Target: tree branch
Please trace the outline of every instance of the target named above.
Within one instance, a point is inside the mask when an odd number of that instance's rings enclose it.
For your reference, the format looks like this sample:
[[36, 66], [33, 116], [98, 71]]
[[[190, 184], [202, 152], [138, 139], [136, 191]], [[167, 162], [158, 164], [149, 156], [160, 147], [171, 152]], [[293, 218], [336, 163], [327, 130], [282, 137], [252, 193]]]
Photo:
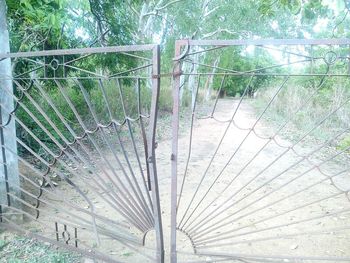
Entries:
[[184, 1], [182, 0], [175, 0], [171, 1], [163, 6], [155, 9], [159, 10], [157, 11], [160, 11], [168, 7], [169, 6], [181, 1]]
[[89, 0], [90, 10], [94, 17], [95, 17], [97, 23], [99, 34], [100, 32], [101, 39], [100, 37], [101, 43], [101, 45], [104, 46], [105, 39], [103, 33], [103, 29], [102, 22], [100, 18], [98, 12], [97, 14], [93, 8], [93, 5], [92, 0]]
[[221, 7], [222, 6], [218, 6], [216, 7], [211, 10], [207, 12], [202, 16], [206, 17], [209, 16], [211, 14]]
[[107, 29], [104, 33], [99, 36], [96, 37], [89, 45], [89, 47], [91, 47], [100, 40], [103, 35], [103, 38], [106, 34], [110, 32], [110, 29]]
[[131, 1], [129, 0], [127, 2], [130, 9], [138, 16], [140, 16], [140, 14], [135, 8], [134, 6], [133, 8]]
[[224, 33], [223, 32], [233, 35], [236, 35], [240, 33], [233, 31], [228, 30], [230, 29], [219, 29], [221, 28], [217, 29], [217, 30], [203, 35], [202, 37], [203, 39], [211, 37], [220, 33]]
[[143, 15], [143, 17], [149, 16], [152, 15], [157, 15], [159, 11], [161, 11], [165, 9], [171, 5], [172, 5], [178, 2], [183, 1], [185, 0], [174, 0], [169, 2], [168, 3], [161, 7], [155, 7], [155, 9], [154, 10]]

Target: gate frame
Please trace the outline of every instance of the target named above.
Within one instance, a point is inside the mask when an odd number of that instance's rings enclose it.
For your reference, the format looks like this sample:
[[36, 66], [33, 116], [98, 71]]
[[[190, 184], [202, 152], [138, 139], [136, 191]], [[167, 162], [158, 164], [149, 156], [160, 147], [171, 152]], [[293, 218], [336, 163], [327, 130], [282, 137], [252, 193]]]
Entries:
[[[53, 50], [35, 51], [11, 53], [0, 53], [0, 61], [7, 59], [16, 58], [41, 57], [50, 56], [78, 55], [87, 54], [120, 53], [125, 52], [148, 51], [152, 51], [152, 70], [150, 78], [152, 79], [152, 93], [150, 111], [150, 128], [148, 136], [147, 151], [148, 157], [147, 161], [149, 165], [151, 189], [153, 207], [154, 227], [156, 239], [156, 261], [160, 263], [164, 263], [164, 250], [163, 229], [160, 204], [158, 181], [155, 153], [156, 145], [155, 139], [160, 86], [160, 46], [157, 44], [146, 44], [144, 45], [131, 45], [119, 46], [97, 47], [83, 48], [69, 49]], [[60, 245], [60, 243], [28, 231], [23, 231], [24, 233], [33, 237], [33, 238], [40, 239], [46, 242], [50, 242], [56, 245]], [[109, 260], [102, 256], [89, 253], [93, 257], [103, 260]], [[71, 248], [73, 250], [86, 254], [86, 252], [77, 248]], [[2, 135], [3, 129], [0, 122], [0, 131]], [[0, 147], [4, 148], [1, 139], [0, 143]], [[0, 219], [2, 212], [0, 208]], [[0, 112], [0, 119], [1, 117], [1, 110]], [[4, 163], [4, 170], [6, 166]], [[70, 249], [69, 247], [64, 247]]]
[[[191, 46], [244, 46], [251, 45], [255, 46], [266, 45], [273, 45], [273, 46], [286, 45], [350, 45], [350, 39], [264, 39], [230, 40], [183, 40], [175, 41], [175, 52], [173, 78], [173, 105], [172, 128], [171, 178], [171, 216], [170, 257], [172, 263], [177, 263], [176, 241], [177, 219], [177, 163], [179, 128], [179, 111], [180, 107], [179, 103], [180, 89], [181, 84], [180, 79], [182, 74], [181, 67], [181, 59], [185, 58]], [[154, 228], [156, 233], [157, 262], [164, 263], [164, 251], [163, 228], [161, 214], [159, 190], [155, 153], [156, 144], [155, 139], [157, 119], [158, 103], [160, 87], [160, 45], [150, 44], [148, 45], [136, 45], [86, 48], [27, 52], [9, 53], [0, 53], [0, 60], [12, 58], [64, 55], [81, 54], [92, 53], [96, 54], [101, 53], [112, 53], [142, 51], [152, 51], [152, 96], [149, 138], [149, 143], [147, 147], [148, 159], [150, 166], [154, 218], [155, 222]], [[34, 234], [32, 235], [36, 238], [41, 238]], [[186, 48], [183, 53], [182, 48]]]
[[[291, 45], [311, 45], [309, 46], [318, 45], [346, 45], [350, 46], [350, 38], [334, 39], [253, 39], [219, 40], [200, 40], [186, 39], [176, 40], [175, 45], [173, 80], [173, 94], [172, 139], [171, 168], [171, 209], [170, 258], [170, 263], [177, 263], [176, 237], [177, 225], [177, 174], [177, 160], [178, 150], [179, 128], [180, 93], [182, 69], [181, 60], [185, 58], [189, 51], [191, 46], [212, 46], [219, 47], [242, 46], [246, 46], [250, 45], [255, 46], [272, 45], [270, 46]], [[350, 74], [350, 57], [349, 60], [349, 67], [348, 74]]]

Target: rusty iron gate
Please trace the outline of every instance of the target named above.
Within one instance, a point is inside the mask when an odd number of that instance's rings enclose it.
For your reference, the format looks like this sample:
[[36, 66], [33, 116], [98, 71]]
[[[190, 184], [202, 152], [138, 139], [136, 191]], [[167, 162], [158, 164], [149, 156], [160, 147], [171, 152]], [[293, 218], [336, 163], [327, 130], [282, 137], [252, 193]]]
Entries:
[[[0, 117], [1, 170], [0, 175], [0, 227], [72, 250], [93, 259], [112, 262], [350, 262], [350, 255], [346, 247], [350, 247], [349, 158], [349, 75], [349, 39], [297, 39], [269, 40], [180, 40], [176, 42], [173, 72], [161, 74], [159, 45], [140, 45], [0, 54], [0, 63], [11, 63], [11, 72], [0, 73], [1, 92]], [[167, 79], [173, 92], [172, 139], [156, 142], [160, 86], [160, 79]], [[325, 86], [334, 93], [328, 94], [329, 101], [319, 101], [319, 95], [325, 93]], [[246, 62], [243, 70], [234, 62], [237, 55]], [[261, 61], [260, 56], [267, 53], [275, 60]], [[307, 115], [310, 121], [309, 126], [298, 125]], [[276, 117], [273, 113], [282, 112], [285, 107], [289, 111]], [[303, 100], [297, 99], [296, 92], [303, 92]], [[156, 162], [156, 155], [168, 156]]]
[[[349, 39], [325, 39], [321, 40], [299, 39], [255, 39], [249, 40], [178, 40], [175, 46], [172, 159], [171, 240], [171, 262], [350, 262], [349, 248], [350, 244], [350, 212], [349, 193], [350, 187], [349, 144], [343, 142], [349, 138], [349, 111], [350, 107], [349, 78], [350, 68]], [[319, 94], [325, 94], [327, 89], [334, 91], [328, 101], [321, 101]], [[271, 61], [261, 61], [262, 55], [267, 53], [275, 58]], [[236, 63], [237, 56], [242, 62], [243, 66]], [[320, 131], [324, 131], [323, 138], [317, 136]], [[301, 122], [308, 117], [307, 126]], [[225, 92], [231, 92], [230, 96], [225, 96]]]
[[[31, 52], [0, 55], [2, 61], [12, 60], [12, 76], [2, 76], [1, 135], [2, 157], [1, 226], [46, 241], [61, 245], [95, 259], [111, 262], [120, 262], [122, 257], [137, 261], [162, 262], [164, 254], [155, 155], [155, 135], [159, 89], [159, 46], [155, 45], [125, 46]], [[14, 162], [18, 162], [20, 182], [13, 179]], [[114, 68], [105, 68], [107, 63], [112, 64]]]

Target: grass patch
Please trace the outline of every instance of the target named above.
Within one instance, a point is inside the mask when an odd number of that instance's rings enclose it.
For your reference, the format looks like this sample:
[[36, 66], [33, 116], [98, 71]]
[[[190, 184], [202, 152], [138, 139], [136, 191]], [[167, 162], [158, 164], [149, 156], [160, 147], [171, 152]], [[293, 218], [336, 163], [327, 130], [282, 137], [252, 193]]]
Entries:
[[81, 256], [77, 254], [70, 252], [64, 251], [55, 247], [55, 246], [40, 242], [33, 239], [15, 236], [9, 240], [0, 239], [0, 262], [3, 263], [55, 263], [76, 263], [81, 262]]
[[[281, 133], [293, 142], [311, 130], [310, 137], [317, 141], [324, 141], [328, 140], [347, 128], [350, 121], [350, 107], [348, 102], [350, 95], [349, 83], [345, 82], [340, 82], [319, 90], [296, 83], [292, 83], [284, 88], [276, 97], [269, 108], [264, 115], [264, 120], [270, 123], [276, 128], [288, 121], [288, 125]], [[267, 87], [259, 90], [257, 98], [251, 101], [258, 115], [266, 106], [273, 96], [276, 91], [276, 87]], [[346, 133], [334, 143], [333, 146], [344, 148], [350, 146], [350, 134]]]

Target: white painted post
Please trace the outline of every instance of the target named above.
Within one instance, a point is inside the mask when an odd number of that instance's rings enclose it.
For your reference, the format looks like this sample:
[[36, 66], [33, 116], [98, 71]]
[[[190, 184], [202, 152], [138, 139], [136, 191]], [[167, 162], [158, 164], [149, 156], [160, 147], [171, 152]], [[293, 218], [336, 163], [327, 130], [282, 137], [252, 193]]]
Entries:
[[[13, 98], [6, 90], [13, 92], [12, 79], [11, 58], [8, 59], [4, 59], [0, 61], [0, 138], [0, 203], [2, 207], [2, 211], [5, 211], [7, 206], [18, 206], [18, 203], [14, 199], [10, 197], [9, 193], [20, 194], [18, 189], [20, 183], [18, 171], [18, 167], [17, 146], [15, 136], [16, 131], [14, 118], [6, 125], [9, 117], [9, 113], [14, 109], [14, 102]], [[0, 53], [6, 53], [10, 52], [9, 41], [9, 34], [6, 21], [6, 5], [5, 0], [0, 0]]]

